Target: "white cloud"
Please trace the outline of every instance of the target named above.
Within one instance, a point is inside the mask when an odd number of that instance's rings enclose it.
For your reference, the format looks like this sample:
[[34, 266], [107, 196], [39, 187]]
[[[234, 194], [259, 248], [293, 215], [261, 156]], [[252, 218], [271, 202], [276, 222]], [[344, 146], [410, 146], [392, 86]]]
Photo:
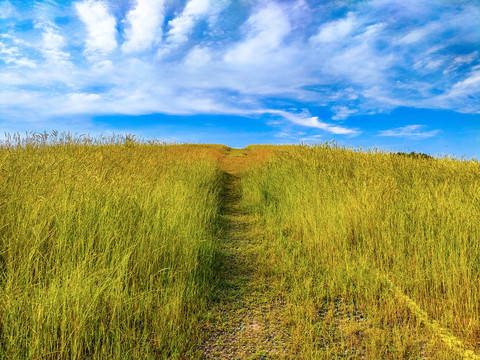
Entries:
[[99, 104], [101, 107], [101, 96], [97, 94], [85, 93], [71, 93], [65, 95], [65, 100], [62, 106], [58, 109], [53, 110], [54, 112], [56, 111], [60, 113], [81, 113], [89, 109], [94, 108], [98, 108]]
[[471, 53], [466, 55], [456, 56], [454, 60], [455, 63], [464, 64], [468, 64], [472, 62], [476, 59], [478, 55], [478, 51], [475, 51]]
[[124, 20], [127, 25], [125, 32], [126, 41], [123, 43], [122, 48], [123, 52], [130, 53], [142, 51], [150, 49], [155, 44], [160, 42], [162, 37], [162, 27], [164, 19], [164, 8], [165, 0], [137, 0], [135, 8], [128, 12], [125, 20]]
[[42, 36], [41, 52], [43, 53], [44, 57], [48, 62], [53, 63], [57, 65], [69, 65], [70, 54], [62, 50], [67, 44], [66, 38], [56, 30], [49, 26], [41, 26], [44, 30]]
[[366, 87], [374, 85], [377, 86], [385, 82], [388, 77], [387, 73], [395, 61], [395, 57], [389, 52], [378, 52], [376, 45], [377, 41], [381, 39], [386, 25], [382, 23], [371, 25], [367, 25], [360, 29], [358, 34], [348, 38], [344, 39], [343, 44], [336, 44], [332, 47], [324, 47], [318, 50], [322, 57], [323, 62], [322, 67], [323, 73], [327, 76], [337, 76], [361, 86]]
[[15, 56], [19, 54], [19, 49], [16, 47], [10, 47], [5, 44], [5, 43], [0, 41], [0, 54], [4, 54], [8, 56]]
[[395, 128], [394, 129], [384, 130], [379, 132], [379, 136], [390, 137], [404, 137], [414, 139], [424, 139], [432, 137], [438, 134], [441, 130], [421, 131], [426, 125], [407, 125], [407, 126]]
[[320, 129], [329, 133], [340, 135], [345, 135], [356, 136], [361, 132], [356, 129], [352, 129], [341, 126], [326, 123], [320, 120], [317, 116], [312, 116], [307, 110], [299, 114], [289, 112], [281, 110], [264, 110], [260, 112], [282, 116], [284, 118], [295, 124], [303, 126], [315, 128]]
[[8, 0], [3, 0], [5, 1], [0, 2], [0, 19], [6, 19], [10, 18], [15, 17], [19, 14], [18, 13], [15, 8]]
[[169, 21], [168, 25], [170, 28], [166, 35], [165, 43], [158, 49], [157, 54], [158, 58], [164, 58], [179, 49], [182, 44], [188, 43], [196, 27], [202, 20], [207, 22], [210, 30], [210, 35], [212, 35], [216, 32], [222, 33], [222, 30], [214, 27], [222, 10], [230, 3], [230, 0], [189, 0], [181, 13], [171, 20]]
[[110, 13], [106, 4], [100, 0], [83, 0], [85, 1], [75, 3], [75, 8], [80, 19], [86, 25], [87, 34], [85, 48], [85, 55], [91, 60], [96, 60], [99, 56], [101, 57], [109, 54], [115, 50], [117, 46], [117, 42], [116, 37], [117, 33], [116, 26], [116, 20]]
[[443, 67], [442, 73], [443, 75], [447, 75], [459, 69], [462, 66], [466, 66], [464, 65], [470, 64], [476, 60], [478, 55], [478, 51], [473, 51], [473, 52], [469, 54], [456, 56], [452, 59], [449, 59], [448, 64], [449, 65], [444, 68]]
[[480, 89], [480, 68], [479, 68], [477, 69], [476, 69], [465, 79], [456, 83], [453, 87], [454, 90], [457, 91], [474, 90], [478, 92]]
[[114, 70], [113, 62], [110, 60], [102, 60], [104, 61], [99, 61], [94, 64], [92, 68], [93, 71], [99, 73], [108, 73]]
[[335, 114], [332, 118], [332, 120], [342, 120], [347, 118], [351, 115], [356, 113], [359, 111], [356, 109], [351, 109], [345, 106], [333, 106], [332, 109], [335, 113]]
[[311, 37], [310, 40], [313, 43], [325, 43], [341, 41], [346, 37], [352, 33], [355, 27], [355, 18], [352, 12], [348, 13], [346, 18], [331, 22], [325, 24], [320, 27], [317, 34]]
[[0, 34], [1, 39], [2, 38], [11, 40], [15, 45], [22, 45], [29, 46], [29, 43], [28, 43], [24, 40], [10, 34], [4, 33], [2, 34]]
[[36, 69], [38, 67], [36, 62], [32, 60], [25, 58], [21, 58], [13, 60], [13, 63], [18, 67], [24, 67], [32, 69]]
[[197, 46], [191, 50], [186, 56], [184, 60], [185, 66], [190, 69], [197, 69], [209, 64], [212, 60], [212, 54], [210, 49], [203, 47]]
[[167, 35], [167, 40], [169, 43], [177, 45], [186, 42], [196, 23], [202, 18], [209, 14], [212, 7], [211, 0], [189, 0], [182, 13], [178, 16], [170, 21], [169, 22], [170, 29]]
[[419, 28], [421, 29], [416, 29], [404, 35], [399, 39], [395, 43], [406, 45], [416, 43], [422, 40], [427, 36], [429, 32], [428, 30], [424, 28]]
[[480, 65], [473, 67], [463, 80], [460, 80], [443, 93], [437, 96], [425, 100], [425, 107], [449, 109], [463, 113], [473, 113], [480, 114], [480, 108], [479, 104], [480, 94]]
[[263, 63], [268, 61], [276, 50], [281, 48], [282, 42], [291, 29], [290, 21], [287, 15], [279, 5], [274, 3], [269, 3], [267, 6], [261, 9], [250, 17], [245, 24], [246, 38], [232, 49], [227, 52], [224, 59], [229, 63], [241, 63], [245, 64], [252, 63]]
[[304, 142], [310, 142], [308, 143], [314, 142], [318, 143], [324, 140], [324, 136], [322, 135], [317, 135], [313, 135], [304, 137], [302, 137], [298, 140]]
[[[393, 37], [391, 40], [393, 45], [398, 45], [406, 49], [411, 49], [416, 46], [421, 46], [425, 43], [430, 39], [437, 37], [441, 35], [442, 31], [444, 31], [447, 24], [442, 22], [442, 20], [433, 21], [427, 22], [423, 25], [410, 30], [406, 33], [399, 32], [399, 35]], [[432, 50], [437, 51], [443, 47], [447, 44], [441, 44], [443, 45], [438, 45], [424, 51], [423, 51], [425, 55], [431, 54]], [[449, 22], [444, 19], [443, 22]]]
[[81, 93], [70, 93], [72, 94], [68, 94], [68, 97], [73, 101], [75, 102], [92, 101], [100, 100], [101, 96], [97, 94]]
[[[9, 45], [4, 42], [0, 41], [0, 59], [6, 64], [13, 67], [17, 68], [24, 67], [28, 68], [33, 69], [37, 67], [37, 63], [34, 61], [23, 56], [22, 55], [20, 50], [18, 47]], [[6, 39], [10, 39], [7, 37], [1, 36]]]

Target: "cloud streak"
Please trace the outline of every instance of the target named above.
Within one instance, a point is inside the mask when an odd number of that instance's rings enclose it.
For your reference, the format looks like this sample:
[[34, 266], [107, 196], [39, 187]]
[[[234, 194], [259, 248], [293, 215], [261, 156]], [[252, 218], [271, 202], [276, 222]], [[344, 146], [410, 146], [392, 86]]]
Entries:
[[308, 127], [320, 129], [330, 134], [354, 136], [358, 135], [360, 131], [356, 129], [352, 129], [337, 125], [324, 122], [320, 120], [317, 116], [312, 116], [307, 110], [299, 114], [280, 110], [265, 110], [259, 112], [266, 113], [270, 114], [279, 115], [293, 123], [303, 126]]
[[7, 0], [0, 2], [0, 19], [6, 19], [14, 17], [18, 15], [18, 13], [13, 5]]
[[211, 10], [212, 5], [210, 0], [189, 0], [181, 14], [168, 22], [170, 29], [167, 35], [167, 42], [178, 45], [187, 41], [189, 36], [192, 32], [196, 23], [202, 18], [208, 15]]
[[407, 125], [407, 126], [395, 128], [394, 129], [384, 130], [379, 132], [379, 136], [386, 137], [401, 137], [413, 139], [424, 139], [436, 136], [441, 130], [421, 131], [426, 126], [422, 125]]

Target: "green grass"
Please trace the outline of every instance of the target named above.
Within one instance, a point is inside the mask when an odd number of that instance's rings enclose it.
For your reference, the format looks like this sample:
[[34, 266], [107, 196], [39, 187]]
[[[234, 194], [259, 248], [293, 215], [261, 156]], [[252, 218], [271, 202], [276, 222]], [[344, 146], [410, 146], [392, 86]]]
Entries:
[[[291, 353], [285, 355], [295, 359], [372, 358], [474, 358], [480, 351], [480, 168], [479, 162], [429, 158], [420, 154], [391, 154], [379, 152], [357, 152], [335, 146], [250, 146], [245, 149], [233, 149], [220, 145], [171, 145], [125, 137], [91, 139], [66, 135], [35, 135], [11, 138], [0, 146], [0, 358], [17, 359], [142, 359], [199, 358], [206, 328], [237, 328], [244, 317], [230, 316], [243, 301], [249, 309], [267, 309], [264, 318], [277, 318], [291, 344], [278, 344]], [[237, 343], [251, 347], [252, 355], [261, 348], [241, 337]], [[278, 297], [282, 300], [282, 308], [263, 304]]]
[[[452, 159], [432, 159], [375, 152], [357, 152], [326, 146], [280, 146], [265, 164], [249, 171], [243, 178], [243, 203], [246, 210], [256, 215], [265, 228], [264, 260], [273, 262], [278, 281], [293, 308], [294, 323], [292, 327], [302, 353], [308, 358], [344, 356], [365, 356], [369, 358], [413, 358], [427, 356], [438, 358], [459, 357], [464, 345], [479, 351], [480, 249], [480, 164], [475, 161], [460, 161]], [[461, 346], [449, 346], [441, 336], [460, 338]]]
[[216, 235], [220, 226], [220, 197], [223, 185], [223, 175], [215, 158], [222, 149], [202, 146], [171, 146], [137, 143], [127, 139], [103, 140], [94, 144], [72, 139], [48, 144], [44, 139], [31, 139], [18, 146], [0, 148], [0, 344], [0, 358], [22, 359], [27, 358], [77, 359], [94, 358], [178, 358], [193, 353], [201, 335], [195, 324], [198, 314], [203, 311], [211, 287], [212, 269], [217, 247]]

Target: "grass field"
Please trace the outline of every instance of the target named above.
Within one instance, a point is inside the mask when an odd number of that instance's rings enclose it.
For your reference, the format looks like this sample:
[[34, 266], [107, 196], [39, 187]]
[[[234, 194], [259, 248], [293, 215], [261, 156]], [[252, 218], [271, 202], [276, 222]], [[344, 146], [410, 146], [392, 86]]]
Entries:
[[256, 215], [265, 230], [264, 262], [273, 260], [276, 276], [293, 308], [294, 328], [301, 353], [312, 358], [346, 356], [373, 358], [458, 358], [473, 355], [466, 347], [480, 351], [480, 271], [480, 164], [475, 161], [461, 161], [450, 159], [426, 159], [395, 154], [358, 152], [324, 146], [313, 147], [279, 146], [266, 163], [248, 172], [243, 179], [243, 202], [246, 210]]
[[302, 359], [363, 358], [422, 359], [478, 358], [480, 350], [480, 166], [478, 162], [351, 150], [330, 146], [250, 146], [241, 151], [218, 145], [169, 145], [118, 137], [97, 140], [45, 134], [5, 141], [0, 148], [0, 359], [57, 359], [112, 358], [135, 359], [242, 358], [289, 358]]
[[93, 144], [83, 144], [81, 140], [64, 139], [47, 146], [41, 138], [27, 140], [22, 146], [3, 147], [0, 152], [0, 263], [2, 276], [0, 280], [0, 358], [22, 359], [29, 358], [74, 359], [97, 358], [169, 358], [189, 355], [200, 336], [195, 324], [199, 312], [205, 309], [206, 299], [211, 287], [212, 272], [217, 246], [216, 235], [221, 226], [220, 209], [223, 175], [216, 160], [222, 147], [148, 145], [135, 143], [126, 139], [109, 139]]

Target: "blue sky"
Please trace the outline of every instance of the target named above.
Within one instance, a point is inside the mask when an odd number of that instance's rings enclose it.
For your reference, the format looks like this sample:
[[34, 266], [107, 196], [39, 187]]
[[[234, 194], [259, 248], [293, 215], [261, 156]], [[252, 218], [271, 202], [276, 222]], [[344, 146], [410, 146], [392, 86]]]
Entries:
[[476, 1], [390, 0], [355, 1], [262, 0], [92, 0], [70, 1], [0, 0], [0, 128], [3, 132], [46, 131], [56, 130], [91, 134], [134, 133], [142, 137], [181, 142], [219, 143], [239, 147], [254, 143], [287, 143], [335, 141], [350, 146], [443, 154], [480, 158], [480, 3]]

